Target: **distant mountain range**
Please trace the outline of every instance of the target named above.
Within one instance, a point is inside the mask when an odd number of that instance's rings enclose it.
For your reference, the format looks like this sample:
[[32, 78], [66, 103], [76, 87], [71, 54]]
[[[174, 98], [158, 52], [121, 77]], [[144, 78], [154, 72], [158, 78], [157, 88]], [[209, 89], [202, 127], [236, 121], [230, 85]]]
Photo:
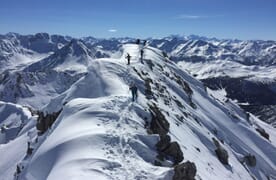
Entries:
[[[210, 88], [215, 89], [219, 89], [224, 88], [227, 92], [227, 97], [238, 100], [243, 106], [247, 110], [259, 115], [262, 119], [275, 125], [276, 114], [275, 110], [276, 98], [276, 41], [251, 40], [245, 41], [239, 40], [208, 38], [194, 35], [188, 36], [183, 36], [174, 35], [158, 39], [145, 39], [148, 45], [162, 50], [169, 58], [177, 63], [180, 67], [189, 71], [192, 75], [201, 80]], [[136, 38], [120, 38], [100, 39], [92, 37], [86, 37], [79, 39], [74, 39], [73, 37], [58, 35], [50, 35], [46, 33], [38, 33], [34, 35], [22, 35], [15, 33], [9, 33], [5, 35], [0, 35], [0, 70], [2, 79], [1, 84], [0, 98], [14, 102], [22, 96], [32, 96], [36, 93], [28, 90], [32, 87], [25, 84], [18, 85], [17, 80], [13, 80], [19, 73], [25, 82], [34, 83], [35, 80], [40, 83], [42, 75], [32, 74], [32, 76], [39, 76], [30, 80], [26, 80], [30, 73], [50, 71], [61, 73], [65, 73], [69, 76], [86, 73], [88, 65], [96, 58], [103, 58], [118, 57], [123, 44], [136, 42]], [[18, 92], [10, 91], [10, 86], [15, 86]], [[51, 92], [60, 92], [60, 88], [54, 88]], [[36, 103], [38, 107], [45, 103]], [[67, 81], [74, 83], [77, 79]], [[44, 93], [52, 96], [53, 93]], [[28, 92], [21, 96], [22, 92]], [[15, 72], [15, 76], [10, 74]], [[13, 96], [19, 96], [17, 99]]]

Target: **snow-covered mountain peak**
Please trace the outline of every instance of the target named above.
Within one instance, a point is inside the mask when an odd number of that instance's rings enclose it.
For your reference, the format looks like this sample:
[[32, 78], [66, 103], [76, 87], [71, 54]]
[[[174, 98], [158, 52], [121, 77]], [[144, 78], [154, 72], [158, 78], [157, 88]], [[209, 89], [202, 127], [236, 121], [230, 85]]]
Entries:
[[50, 39], [50, 35], [47, 33], [37, 33], [29, 40], [32, 41], [44, 41], [42, 40], [49, 41]]
[[68, 43], [69, 44], [63, 47], [63, 52], [70, 54], [73, 56], [87, 56], [92, 55], [92, 53], [81, 40], [73, 39]]
[[79, 40], [74, 39], [69, 42], [69, 43], [46, 58], [25, 68], [25, 71], [42, 71], [49, 70], [66, 71], [73, 72], [82, 73], [87, 71], [87, 67], [94, 57], [94, 53], [89, 49]]

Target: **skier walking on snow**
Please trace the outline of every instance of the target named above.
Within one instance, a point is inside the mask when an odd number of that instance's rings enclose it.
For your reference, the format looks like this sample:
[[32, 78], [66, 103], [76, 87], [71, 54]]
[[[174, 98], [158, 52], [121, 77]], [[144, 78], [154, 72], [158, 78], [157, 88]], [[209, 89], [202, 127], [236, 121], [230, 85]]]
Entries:
[[131, 64], [130, 63], [130, 59], [131, 57], [128, 52], [126, 57], [125, 57], [127, 60], [127, 65]]
[[143, 58], [144, 52], [143, 47], [140, 51], [140, 58], [142, 64], [143, 62]]
[[130, 91], [131, 89], [132, 97], [132, 98], [133, 103], [136, 99], [137, 101], [138, 94], [137, 93], [138, 89], [136, 85], [133, 83], [132, 83], [129, 88]]

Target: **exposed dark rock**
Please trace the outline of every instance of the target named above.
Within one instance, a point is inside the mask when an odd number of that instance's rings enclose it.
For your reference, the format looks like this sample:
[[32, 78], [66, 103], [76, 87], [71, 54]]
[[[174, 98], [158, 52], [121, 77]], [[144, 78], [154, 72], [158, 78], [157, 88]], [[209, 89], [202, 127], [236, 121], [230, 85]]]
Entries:
[[201, 152], [200, 149], [201, 148], [195, 147], [195, 149], [199, 152]]
[[172, 144], [171, 142], [167, 148], [163, 150], [163, 154], [164, 153], [169, 156], [173, 157], [175, 165], [176, 164], [177, 164], [181, 162], [184, 158], [183, 156], [183, 152], [182, 152], [180, 147], [178, 143], [176, 142], [172, 142]]
[[189, 99], [189, 102], [190, 100], [189, 104], [193, 109], [197, 109], [197, 107], [195, 103], [193, 103], [191, 97]]
[[33, 147], [32, 149], [30, 142], [28, 142], [27, 155], [31, 155], [33, 151]]
[[164, 51], [162, 51], [162, 53], [163, 57], [168, 58], [168, 56], [166, 52]]
[[174, 74], [175, 78], [175, 80], [182, 88], [190, 97], [193, 93], [193, 92], [188, 83], [181, 78], [181, 77], [176, 74]]
[[193, 118], [195, 121], [196, 122], [201, 126], [202, 126], [200, 120], [199, 122], [198, 118], [194, 117], [196, 118]]
[[211, 139], [213, 140], [214, 144], [217, 148], [220, 147], [219, 141], [218, 141], [214, 138]]
[[174, 173], [173, 180], [194, 180], [196, 173], [197, 170], [195, 164], [193, 162], [187, 161], [187, 162], [180, 164], [174, 167]]
[[63, 110], [60, 110], [60, 111], [52, 113], [53, 114], [46, 114], [46, 115], [45, 117], [43, 112], [38, 112], [38, 117], [39, 115], [37, 122], [37, 126], [36, 124], [37, 130], [41, 131], [38, 133], [41, 134], [42, 134], [50, 128], [51, 128], [52, 125], [55, 121], [61, 112]]
[[183, 123], [185, 119], [184, 118], [182, 115], [179, 115], [177, 114], [175, 115], [178, 120]]
[[183, 160], [184, 159], [183, 154], [179, 145], [177, 142], [171, 142], [170, 143], [171, 139], [168, 135], [162, 135], [161, 137], [160, 135], [160, 140], [156, 145], [156, 147], [159, 153], [159, 156], [161, 156], [162, 158], [158, 157], [160, 158], [158, 159], [163, 159], [163, 157], [164, 156], [169, 156], [173, 158], [175, 164], [177, 164]]
[[203, 79], [204, 84], [210, 88], [214, 90], [224, 88], [227, 93], [227, 97], [231, 99], [235, 99], [242, 103], [246, 102], [249, 105], [240, 105], [244, 110], [252, 113], [257, 116], [262, 120], [276, 127], [276, 122], [275, 118], [276, 114], [275, 108], [276, 110], [276, 91], [274, 90], [276, 85], [276, 81], [265, 83], [256, 82], [248, 79], [248, 77], [233, 78], [231, 77], [217, 77], [215, 78]]
[[16, 170], [16, 174], [20, 174], [21, 172], [22, 171], [20, 166], [18, 165], [17, 164]]
[[260, 128], [256, 128], [256, 132], [257, 130], [260, 134], [262, 136], [268, 140], [269, 140], [269, 134], [267, 133], [266, 132], [264, 129]]
[[222, 163], [226, 165], [228, 165], [228, 153], [224, 148], [220, 147], [216, 149], [215, 152], [218, 158], [221, 162]]
[[249, 154], [245, 156], [244, 159], [247, 165], [251, 166], [252, 167], [256, 166], [257, 161], [256, 163], [256, 157], [254, 155], [250, 154]]
[[162, 161], [163, 161], [158, 155], [157, 160], [154, 161], [154, 165], [157, 166], [162, 166], [161, 160]]
[[179, 108], [184, 108], [184, 107], [180, 101], [176, 99], [174, 99], [175, 102]]
[[150, 128], [154, 134], [159, 134], [161, 136], [166, 135], [168, 133], [169, 129], [169, 124], [165, 117], [156, 105], [157, 104], [152, 104], [154, 105], [149, 105], [152, 118], [151, 120], [150, 127]]
[[213, 141], [216, 147], [216, 148], [215, 152], [218, 158], [222, 164], [228, 165], [228, 156], [229, 158], [228, 153], [220, 144], [219, 141], [218, 141], [214, 138], [213, 137]]
[[[160, 154], [156, 158], [162, 161], [164, 160], [164, 157], [171, 157], [174, 161], [175, 164], [177, 164], [183, 160], [184, 159], [183, 154], [179, 145], [177, 142], [170, 142], [171, 140], [170, 136], [168, 135], [167, 134], [169, 130], [169, 124], [165, 117], [160, 110], [156, 105], [157, 104], [151, 104], [153, 105], [149, 105], [152, 118], [150, 125], [150, 130], [155, 134], [159, 134], [160, 138], [159, 142], [156, 145], [157, 150]], [[155, 164], [157, 165], [161, 163], [156, 161]]]
[[226, 77], [220, 77], [216, 78], [211, 78], [202, 80], [205, 84], [205, 85], [214, 90], [220, 89], [224, 87], [227, 93], [227, 97], [231, 99], [236, 99], [240, 102], [248, 102], [249, 104], [262, 105], [268, 105], [275, 104], [276, 100], [275, 92], [271, 88], [276, 82], [269, 84], [260, 83], [248, 80], [247, 77], [236, 78]]
[[162, 152], [163, 151], [167, 148], [170, 144], [171, 139], [169, 135], [162, 135], [164, 136], [160, 136], [160, 140], [156, 145], [157, 150]]

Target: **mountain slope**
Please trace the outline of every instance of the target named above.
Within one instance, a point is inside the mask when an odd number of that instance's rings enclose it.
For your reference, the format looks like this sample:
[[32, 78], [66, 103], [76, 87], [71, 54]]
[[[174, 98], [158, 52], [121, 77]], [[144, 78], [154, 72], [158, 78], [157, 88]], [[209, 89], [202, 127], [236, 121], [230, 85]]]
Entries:
[[246, 111], [253, 113], [259, 117], [264, 121], [275, 125], [276, 119], [275, 121], [276, 112], [272, 110], [276, 108], [275, 103], [276, 71], [275, 73], [276, 47], [276, 41], [271, 41], [253, 40], [249, 41], [233, 40], [226, 40], [210, 39], [202, 37], [193, 36], [189, 37], [181, 37], [173, 36], [157, 40], [153, 39], [149, 41], [149, 44], [159, 48], [165, 52], [182, 68], [187, 70], [198, 79], [202, 80], [206, 86], [217, 90], [222, 88], [226, 90], [228, 98], [234, 99], [238, 101]]
[[13, 179], [13, 177], [16, 167], [22, 160], [26, 156], [27, 148], [27, 142], [31, 140], [32, 138], [36, 136], [36, 128], [35, 130], [36, 117], [30, 111], [27, 107], [23, 107], [15, 104], [2, 102], [0, 100], [0, 128], [1, 126], [0, 135], [0, 153], [2, 154], [0, 166], [0, 173], [1, 171], [0, 179], [9, 180]]
[[17, 103], [24, 105], [28, 105], [36, 109], [40, 108], [44, 105], [48, 103], [51, 98], [56, 96], [67, 90], [70, 86], [87, 72], [87, 68], [92, 61], [93, 61], [94, 55], [93, 51], [88, 49], [81, 41], [73, 39], [66, 45], [60, 49], [56, 51], [51, 55], [30, 65], [25, 64], [25, 67], [23, 71], [19, 70], [12, 72], [6, 71], [0, 75], [0, 100], [8, 102]]
[[34, 35], [22, 35], [15, 33], [9, 33], [5, 35], [0, 35], [0, 72], [7, 70], [11, 71], [12, 70], [19, 70], [24, 68], [24, 67], [49, 56], [52, 53], [63, 47], [64, 45], [69, 43], [69, 41], [73, 38], [59, 35], [50, 35], [46, 33], [38, 33]]
[[16, 103], [23, 105], [27, 105], [35, 109], [39, 109], [43, 106], [49, 103], [50, 99], [60, 94], [66, 90], [75, 82], [84, 75], [82, 74], [74, 74], [72, 75], [68, 73], [64, 72], [49, 71], [45, 72], [28, 72], [21, 71], [17, 72], [11, 72], [13, 73], [6, 72], [0, 75], [0, 100], [2, 101]]
[[42, 60], [27, 67], [24, 71], [29, 71], [33, 72], [38, 71], [47, 71], [51, 70], [62, 71], [76, 72], [78, 73], [87, 72], [86, 68], [89, 64], [93, 58], [94, 55], [91, 50], [86, 47], [81, 41], [73, 39], [69, 43], [59, 50], [50, 56]]
[[[225, 100], [215, 92], [206, 91], [205, 87], [199, 82], [182, 70], [174, 63], [165, 58], [160, 50], [149, 47], [144, 48], [143, 65], [139, 58], [139, 45], [124, 45], [120, 59], [97, 59], [88, 69], [88, 74], [79, 80], [70, 88], [59, 96], [53, 99], [48, 105], [43, 108], [44, 114], [49, 114], [62, 110], [51, 129], [46, 132], [37, 143], [33, 140], [32, 144], [37, 147], [31, 157], [27, 158], [22, 162], [25, 166], [24, 170], [20, 175], [20, 179], [65, 179], [69, 178], [78, 179], [169, 179], [176, 178], [173, 165], [182, 163], [188, 160], [195, 163], [197, 171], [194, 179], [251, 179], [255, 177], [256, 179], [275, 178], [276, 141], [275, 131], [268, 125], [261, 123], [259, 119], [241, 110], [233, 101]], [[138, 102], [131, 102], [128, 86], [131, 82], [135, 82], [139, 90]], [[216, 152], [222, 149], [228, 153], [227, 163], [217, 157]], [[127, 66], [124, 58], [127, 52], [132, 56], [131, 65]], [[247, 158], [250, 154], [256, 158], [256, 164], [248, 163]], [[262, 129], [269, 134], [270, 140], [265, 139], [259, 133]]]
[[[249, 41], [209, 38], [192, 35], [187, 37], [175, 35], [158, 39], [147, 38], [147, 44], [160, 49], [179, 65], [204, 82], [209, 88], [216, 89], [226, 88], [228, 98], [235, 99], [242, 105], [241, 107], [247, 111], [253, 113], [264, 121], [275, 125], [275, 98], [269, 98], [275, 96], [275, 74], [276, 45], [275, 41], [249, 40]], [[43, 73], [50, 70], [72, 73], [86, 73], [88, 64], [95, 58], [112, 58], [116, 59], [121, 55], [117, 51], [121, 48], [122, 44], [135, 42], [135, 38], [121, 38], [99, 39], [91, 37], [85, 37], [80, 40], [75, 40], [71, 37], [58, 35], [50, 35], [46, 33], [39, 33], [32, 35], [22, 35], [15, 33], [9, 33], [5, 35], [0, 35], [0, 72], [2, 77], [12, 72], [17, 72], [21, 73], [22, 69]], [[60, 92], [52, 94], [52, 88], [42, 95], [47, 98], [60, 94]], [[32, 106], [36, 108], [41, 107], [41, 103], [32, 103]], [[6, 101], [11, 97], [0, 97], [0, 100]], [[267, 97], [264, 104], [262, 98], [255, 98], [258, 97]], [[14, 101], [7, 101], [25, 104], [25, 102]], [[20, 92], [10, 92], [16, 94], [20, 94]], [[28, 96], [36, 93], [27, 93]], [[48, 101], [44, 100], [43, 106]], [[2, 95], [8, 94], [5, 91]], [[0, 84], [0, 94], [2, 88]], [[242, 88], [242, 93], [239, 92]]]

